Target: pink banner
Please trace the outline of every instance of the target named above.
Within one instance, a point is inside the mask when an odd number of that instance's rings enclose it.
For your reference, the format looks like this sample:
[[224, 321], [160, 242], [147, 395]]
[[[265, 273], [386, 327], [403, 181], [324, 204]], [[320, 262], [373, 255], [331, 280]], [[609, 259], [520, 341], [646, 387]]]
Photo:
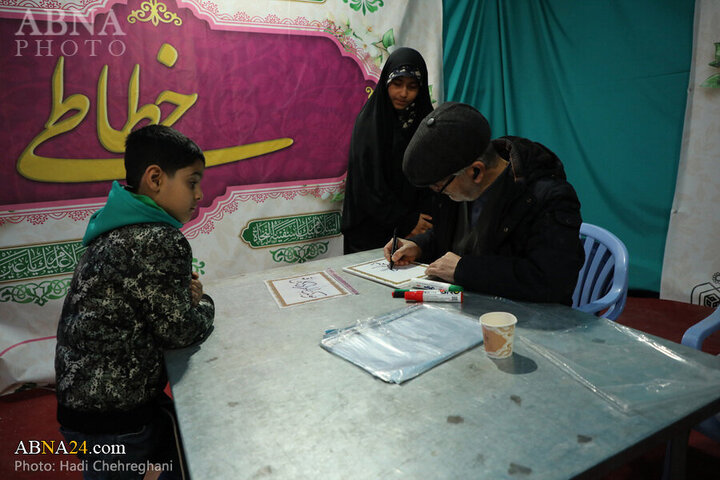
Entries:
[[218, 27], [207, 15], [201, 20], [190, 10], [171, 1], [131, 1], [126, 5], [116, 4], [93, 20], [72, 21], [58, 12], [47, 21], [28, 10], [22, 17], [0, 19], [0, 43], [4, 50], [0, 72], [0, 104], [4, 109], [0, 121], [0, 174], [5, 181], [0, 193], [0, 206], [105, 196], [112, 179], [123, 178], [122, 155], [124, 138], [131, 129], [151, 122], [171, 125], [195, 140], [207, 154], [204, 207], [231, 186], [338, 177], [346, 171], [349, 140], [353, 123], [374, 82], [354, 56], [347, 53], [338, 41], [334, 25], [329, 22], [311, 29], [293, 28], [303, 22], [297, 19], [275, 19], [275, 28], [250, 25], [251, 21]]

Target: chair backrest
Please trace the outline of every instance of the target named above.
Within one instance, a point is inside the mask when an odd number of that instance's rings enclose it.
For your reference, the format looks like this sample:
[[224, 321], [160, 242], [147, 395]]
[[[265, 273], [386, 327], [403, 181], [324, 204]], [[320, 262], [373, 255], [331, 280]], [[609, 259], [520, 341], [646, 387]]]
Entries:
[[[708, 336], [720, 330], [720, 308], [717, 308], [714, 312], [704, 319], [687, 329], [682, 338], [681, 343], [701, 351], [703, 343]], [[717, 442], [720, 442], [720, 414], [716, 414], [697, 425], [695, 429]]]
[[603, 316], [612, 320], [616, 320], [623, 310], [627, 299], [628, 281], [628, 252], [622, 241], [610, 232], [600, 227], [587, 223], [583, 223], [580, 228], [580, 236], [582, 240], [585, 252], [585, 262], [579, 274], [578, 280], [573, 297], [573, 308]]
[[720, 307], [703, 320], [688, 328], [684, 334], [681, 341], [682, 344], [689, 346], [698, 350], [702, 350], [702, 345], [705, 339], [712, 334], [720, 330]]

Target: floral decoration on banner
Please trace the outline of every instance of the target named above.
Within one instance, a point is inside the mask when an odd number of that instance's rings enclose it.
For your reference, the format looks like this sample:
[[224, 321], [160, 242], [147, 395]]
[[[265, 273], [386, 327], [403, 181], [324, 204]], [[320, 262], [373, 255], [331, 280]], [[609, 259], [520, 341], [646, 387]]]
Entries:
[[24, 304], [33, 303], [42, 306], [51, 300], [62, 299], [66, 296], [70, 286], [71, 278], [45, 281], [38, 283], [31, 283], [9, 286], [0, 288], [0, 303], [8, 302], [12, 302]]
[[[701, 85], [702, 87], [713, 88], [720, 88], [720, 73], [716, 73], [707, 78]], [[715, 49], [715, 60], [709, 63], [708, 65], [713, 67], [720, 68], [720, 42], [714, 43]]]
[[215, 228], [215, 223], [223, 219], [226, 214], [231, 214], [238, 211], [240, 203], [251, 201], [262, 205], [266, 200], [283, 198], [288, 200], [292, 200], [299, 196], [311, 195], [322, 200], [328, 200], [335, 203], [341, 201], [344, 191], [344, 182], [331, 184], [317, 185], [308, 185], [298, 188], [246, 192], [238, 191], [231, 192], [224, 197], [217, 199], [208, 211], [203, 211], [200, 218], [182, 229], [184, 235], [191, 240], [202, 234], [211, 234]]
[[296, 246], [292, 246], [275, 250], [270, 250], [273, 261], [279, 263], [283, 262], [288, 263], [304, 263], [315, 258], [320, 255], [325, 254], [328, 250], [328, 242], [321, 242], [317, 243], [314, 243]]
[[182, 26], [182, 21], [175, 13], [167, 11], [167, 6], [158, 0], [147, 0], [142, 2], [139, 10], [133, 10], [127, 19], [129, 23], [133, 24], [137, 21], [144, 22], [151, 22], [154, 26], [158, 26], [161, 23], [171, 23], [177, 26]]
[[200, 275], [204, 275], [205, 273], [204, 269], [206, 265], [206, 263], [205, 262], [193, 257], [192, 262], [192, 270]]
[[365, 57], [365, 61], [369, 60], [377, 70], [378, 76], [381, 67], [389, 55], [389, 48], [395, 46], [394, 30], [391, 28], [385, 32], [380, 36], [374, 35], [374, 30], [372, 26], [365, 27], [362, 31], [358, 31], [351, 27], [349, 19], [339, 25], [332, 18], [324, 22], [325, 32], [334, 36], [347, 52], [362, 53]]
[[363, 15], [366, 15], [367, 12], [372, 13], [376, 12], [380, 8], [384, 6], [384, 0], [342, 0], [347, 4], [349, 3], [350, 8], [356, 11], [362, 11]]
[[6, 223], [14, 224], [18, 224], [26, 221], [33, 225], [40, 225], [46, 223], [49, 219], [56, 220], [60, 220], [66, 217], [76, 221], [84, 221], [99, 209], [102, 205], [97, 206], [99, 207], [85, 208], [75, 210], [71, 209], [63, 209], [56, 211], [41, 212], [15, 213], [5, 214], [0, 216], [0, 226]]
[[[364, 64], [369, 73], [378, 78], [380, 73], [380, 67], [389, 55], [388, 49], [396, 44], [392, 27], [381, 35], [375, 35], [372, 26], [364, 27], [361, 32], [351, 27], [349, 20], [340, 21], [330, 18], [321, 21], [317, 20], [309, 20], [305, 17], [287, 18], [282, 18], [274, 14], [269, 14], [265, 16], [250, 15], [242, 10], [234, 13], [223, 13], [217, 3], [210, 0], [194, 1], [204, 14], [212, 17], [214, 23], [248, 24], [261, 25], [285, 29], [298, 29], [324, 32], [334, 37], [346, 52], [352, 54]], [[350, 7], [357, 11], [362, 10], [365, 3], [365, 11], [373, 12], [385, 4], [381, 1], [373, 0], [362, 2], [358, 0], [352, 0]]]

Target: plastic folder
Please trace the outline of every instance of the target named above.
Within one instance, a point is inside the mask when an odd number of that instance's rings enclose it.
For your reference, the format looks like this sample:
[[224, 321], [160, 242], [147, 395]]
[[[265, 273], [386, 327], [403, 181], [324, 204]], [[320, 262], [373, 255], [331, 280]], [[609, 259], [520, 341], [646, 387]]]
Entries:
[[417, 376], [452, 357], [470, 348], [482, 343], [482, 329], [477, 321], [458, 312], [423, 304], [415, 305], [357, 322], [357, 324], [346, 328], [326, 332], [320, 344], [324, 349], [347, 360], [386, 382], [399, 384]]

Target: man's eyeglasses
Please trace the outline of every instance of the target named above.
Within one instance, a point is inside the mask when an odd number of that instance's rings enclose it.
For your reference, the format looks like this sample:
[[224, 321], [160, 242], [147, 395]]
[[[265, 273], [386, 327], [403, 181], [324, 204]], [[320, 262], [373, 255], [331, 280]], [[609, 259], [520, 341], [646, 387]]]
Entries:
[[441, 194], [450, 184], [454, 179], [465, 171], [465, 167], [452, 174], [450, 177], [437, 192], [437, 193]]
[[437, 193], [442, 194], [443, 192], [457, 176], [458, 175], [457, 173], [450, 176], [450, 177], [443, 185]]
[[[439, 190], [435, 190], [436, 184], [432, 185], [431, 188], [438, 193], [442, 194], [446, 188], [450, 185], [455, 178], [464, 172], [466, 169], [471, 167], [464, 167], [450, 176], [445, 182]], [[473, 173], [472, 179], [475, 180], [481, 172], [479, 168], [473, 167], [474, 175]]]

